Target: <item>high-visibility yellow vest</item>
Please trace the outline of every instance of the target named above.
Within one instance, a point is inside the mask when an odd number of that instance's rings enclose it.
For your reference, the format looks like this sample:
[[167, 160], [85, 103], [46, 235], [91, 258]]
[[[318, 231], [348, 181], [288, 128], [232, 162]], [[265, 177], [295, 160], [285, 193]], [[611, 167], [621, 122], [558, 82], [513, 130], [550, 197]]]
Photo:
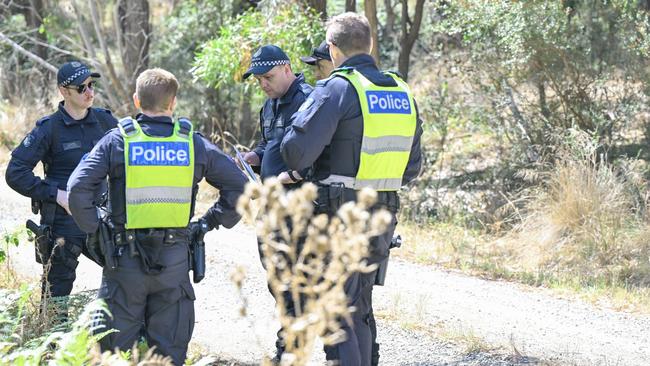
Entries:
[[118, 126], [124, 139], [124, 151], [126, 190], [126, 229], [149, 228], [169, 228], [186, 227], [190, 219], [194, 170], [193, 130], [192, 123], [184, 118], [174, 123], [174, 133], [168, 137], [155, 137], [146, 135], [137, 121], [128, 117], [121, 120]]
[[357, 189], [368, 187], [380, 191], [395, 191], [400, 189], [402, 185], [402, 178], [408, 163], [416, 127], [417, 116], [413, 97], [408, 86], [402, 79], [391, 73], [386, 73], [396, 81], [397, 87], [388, 87], [375, 85], [359, 72], [353, 69], [345, 69], [333, 73], [346, 79], [354, 86], [358, 95], [363, 117], [363, 137], [360, 154], [360, 163], [356, 176], [352, 180], [348, 179], [345, 183], [346, 187]]

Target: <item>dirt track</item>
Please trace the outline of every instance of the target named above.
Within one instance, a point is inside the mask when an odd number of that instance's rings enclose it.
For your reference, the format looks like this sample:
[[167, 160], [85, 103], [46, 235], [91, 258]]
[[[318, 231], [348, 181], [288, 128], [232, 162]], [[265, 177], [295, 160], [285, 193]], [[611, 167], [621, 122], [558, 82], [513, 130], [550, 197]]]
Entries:
[[[402, 365], [492, 365], [537, 364], [539, 360], [552, 360], [554, 364], [589, 365], [650, 365], [650, 316], [626, 314], [597, 308], [587, 303], [555, 298], [543, 290], [502, 282], [488, 281], [399, 261], [391, 261], [386, 286], [376, 288], [375, 307], [378, 317], [382, 357], [381, 364]], [[239, 225], [233, 229], [211, 232], [206, 238], [209, 263], [207, 277], [197, 286], [196, 321], [193, 343], [222, 359], [239, 364], [254, 363], [272, 349], [277, 323], [273, 317], [273, 301], [265, 286], [264, 275], [258, 258], [254, 234], [250, 227]], [[10, 190], [2, 178], [0, 185], [0, 209], [3, 214], [0, 220], [0, 230], [11, 232], [21, 226], [30, 215], [27, 199]], [[33, 249], [30, 244], [9, 252], [14, 264], [20, 273], [36, 276], [41, 269], [33, 260]], [[228, 277], [232, 270], [241, 264], [249, 275], [243, 288], [249, 304], [247, 318], [239, 317], [239, 299]], [[101, 277], [99, 268], [84, 258], [79, 267], [75, 291], [98, 288]], [[468, 339], [483, 339], [487, 344], [504, 347], [499, 351], [466, 354], [466, 345], [454, 344]], [[312, 364], [324, 364], [324, 354], [319, 351], [314, 354]], [[515, 353], [512, 344], [524, 358], [506, 356]]]

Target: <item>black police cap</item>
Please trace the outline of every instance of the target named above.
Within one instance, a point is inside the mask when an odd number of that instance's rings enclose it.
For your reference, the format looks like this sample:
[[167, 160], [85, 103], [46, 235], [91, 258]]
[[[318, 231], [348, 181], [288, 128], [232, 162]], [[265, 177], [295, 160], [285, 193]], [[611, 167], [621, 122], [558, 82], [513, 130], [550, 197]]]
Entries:
[[256, 51], [251, 60], [251, 64], [248, 70], [243, 75], [243, 79], [247, 79], [251, 75], [261, 75], [266, 73], [276, 66], [286, 64], [290, 64], [290, 60], [283, 50], [277, 46], [273, 45], [265, 45]]
[[306, 56], [300, 57], [301, 61], [302, 61], [310, 65], [315, 65], [318, 60], [327, 60], [332, 61], [329, 52], [329, 47], [326, 41], [323, 41], [320, 45], [312, 50], [312, 54], [310, 56]]
[[89, 68], [84, 64], [78, 61], [73, 61], [63, 64], [59, 69], [57, 75], [57, 82], [59, 86], [65, 87], [71, 85], [81, 85], [88, 77], [99, 78], [100, 74], [96, 72], [91, 72]]

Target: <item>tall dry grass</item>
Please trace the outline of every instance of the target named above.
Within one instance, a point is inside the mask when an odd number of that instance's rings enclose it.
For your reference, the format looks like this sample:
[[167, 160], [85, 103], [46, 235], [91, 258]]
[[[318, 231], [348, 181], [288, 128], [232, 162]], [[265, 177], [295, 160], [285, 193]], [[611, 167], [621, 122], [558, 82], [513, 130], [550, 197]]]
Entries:
[[36, 121], [46, 115], [53, 113], [55, 103], [53, 98], [50, 102], [39, 105], [34, 105], [33, 102], [14, 100], [0, 100], [0, 164], [6, 163], [9, 158], [9, 152], [14, 149], [17, 145], [35, 125]]
[[546, 173], [546, 183], [533, 194], [522, 222], [508, 235], [496, 242], [496, 248], [511, 255], [517, 270], [547, 273], [560, 278], [574, 277], [583, 283], [600, 283], [618, 286], [650, 286], [650, 220], [646, 209], [650, 201], [647, 183], [643, 178], [643, 168], [638, 161], [623, 161], [616, 165], [608, 162], [590, 137], [583, 133], [573, 133], [561, 149], [560, 158], [552, 170]]

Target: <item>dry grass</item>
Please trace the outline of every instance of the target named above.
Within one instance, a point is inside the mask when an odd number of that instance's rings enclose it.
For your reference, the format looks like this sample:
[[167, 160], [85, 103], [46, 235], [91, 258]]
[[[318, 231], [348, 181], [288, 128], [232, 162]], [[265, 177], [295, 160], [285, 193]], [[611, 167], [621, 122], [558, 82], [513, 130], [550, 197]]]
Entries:
[[587, 300], [621, 310], [650, 312], [650, 222], [647, 212], [650, 195], [642, 173], [645, 168], [637, 161], [624, 161], [614, 166], [597, 154], [597, 147], [587, 136], [575, 134], [563, 148], [560, 160], [543, 177], [544, 185], [529, 193], [525, 210], [516, 213], [521, 223], [509, 232], [492, 234], [467, 229], [459, 225], [446, 223], [433, 223], [429, 225], [418, 225], [408, 222], [399, 224], [398, 230], [404, 238], [404, 246], [392, 254], [413, 261], [463, 270], [472, 274], [518, 281], [537, 286], [546, 286], [561, 292], [577, 293]]
[[37, 120], [46, 115], [52, 113], [54, 103], [49, 103], [52, 105], [36, 105], [24, 103], [18, 103], [7, 101], [0, 101], [0, 164], [6, 163], [9, 158], [9, 153], [35, 125]]
[[[341, 328], [341, 321], [351, 322], [352, 309], [343, 287], [352, 273], [373, 271], [374, 267], [366, 265], [365, 259], [368, 254], [369, 239], [383, 232], [392, 219], [388, 212], [380, 210], [371, 214], [367, 211], [376, 200], [376, 192], [369, 190], [359, 191], [358, 202], [349, 202], [341, 206], [336, 215], [331, 218], [324, 214], [314, 215], [314, 201], [317, 197], [316, 185], [308, 184], [287, 193], [277, 179], [267, 179], [263, 185], [249, 183], [238, 204], [238, 211], [247, 221], [255, 223], [257, 233], [260, 240], [268, 282], [276, 300], [276, 313], [283, 328], [282, 334], [287, 346], [280, 363], [284, 365], [302, 365], [308, 362], [317, 337], [321, 337], [325, 345], [332, 345], [344, 341], [346, 334]], [[231, 275], [237, 289], [241, 288], [246, 275], [240, 271]], [[294, 312], [289, 314], [283, 294], [289, 294], [294, 304]], [[246, 314], [246, 299], [242, 298], [242, 315]], [[258, 210], [265, 214], [257, 216]]]
[[597, 155], [596, 148], [586, 137], [577, 134], [575, 143], [579, 146], [579, 153], [567, 149], [562, 155], [562, 159], [548, 175], [548, 185], [537, 193], [529, 205], [529, 213], [515, 230], [501, 240], [500, 245], [515, 255], [523, 270], [539, 269], [547, 273], [589, 279], [592, 284], [602, 282], [607, 285], [647, 287], [650, 283], [650, 243], [647, 239], [650, 235], [650, 222], [645, 211], [649, 203], [649, 195], [638, 164], [634, 162], [615, 167], [605, 162]]

